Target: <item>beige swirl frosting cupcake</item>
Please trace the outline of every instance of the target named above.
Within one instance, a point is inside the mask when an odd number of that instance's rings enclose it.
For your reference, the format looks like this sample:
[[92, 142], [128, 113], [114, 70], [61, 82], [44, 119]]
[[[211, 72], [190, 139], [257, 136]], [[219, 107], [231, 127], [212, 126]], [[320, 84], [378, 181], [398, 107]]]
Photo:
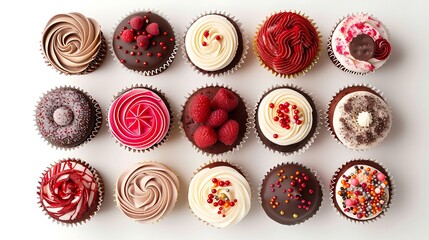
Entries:
[[115, 191], [115, 198], [117, 206], [125, 215], [134, 220], [145, 223], [152, 223], [157, 221], [173, 209], [178, 197], [179, 181], [176, 175], [166, 166], [160, 163], [154, 162], [144, 162], [142, 163], [138, 163], [125, 170], [117, 179]]
[[47, 63], [59, 71], [66, 74], [85, 74], [93, 71], [98, 68], [105, 58], [107, 46], [98, 22], [79, 13], [69, 13], [67, 14], [59, 14], [52, 17], [48, 22], [44, 30], [41, 45], [41, 49]]

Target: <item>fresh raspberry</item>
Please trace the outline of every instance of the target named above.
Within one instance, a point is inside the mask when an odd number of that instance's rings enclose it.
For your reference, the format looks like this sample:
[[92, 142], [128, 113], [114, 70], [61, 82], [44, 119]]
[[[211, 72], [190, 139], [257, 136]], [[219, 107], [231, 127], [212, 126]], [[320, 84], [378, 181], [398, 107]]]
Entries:
[[128, 29], [124, 30], [121, 36], [122, 41], [129, 43], [133, 42], [134, 38], [134, 34], [132, 30], [131, 29]]
[[189, 114], [194, 121], [198, 123], [202, 123], [206, 121], [209, 117], [211, 112], [211, 107], [210, 98], [204, 95], [200, 94], [195, 96], [191, 99]]
[[233, 120], [229, 120], [221, 126], [218, 131], [218, 137], [219, 141], [226, 145], [232, 145], [237, 139], [239, 131], [239, 125], [237, 121]]
[[136, 30], [140, 30], [143, 26], [144, 22], [144, 19], [142, 17], [137, 16], [133, 17], [130, 21], [130, 24], [132, 28]]
[[228, 112], [231, 111], [237, 107], [238, 103], [238, 98], [235, 93], [227, 89], [223, 88], [221, 88], [216, 94], [213, 98], [212, 103], [211, 103], [213, 108], [216, 109], [223, 109]]
[[225, 110], [221, 109], [217, 109], [213, 111], [212, 111], [209, 117], [206, 122], [206, 125], [210, 126], [214, 128], [221, 126], [224, 123], [228, 120], [228, 114]]
[[205, 148], [210, 146], [216, 143], [217, 142], [217, 138], [216, 133], [211, 127], [205, 125], [201, 125], [195, 130], [194, 135], [194, 141], [197, 146], [201, 148]]
[[159, 35], [160, 31], [159, 32], [159, 27], [157, 23], [149, 23], [151, 24], [147, 25], [146, 30], [148, 34], [153, 34], [151, 35], [155, 36]]
[[136, 42], [137, 40], [137, 45], [141, 47], [141, 48], [145, 50], [149, 47], [150, 41], [149, 37], [145, 35], [139, 35], [138, 37], [137, 35]]

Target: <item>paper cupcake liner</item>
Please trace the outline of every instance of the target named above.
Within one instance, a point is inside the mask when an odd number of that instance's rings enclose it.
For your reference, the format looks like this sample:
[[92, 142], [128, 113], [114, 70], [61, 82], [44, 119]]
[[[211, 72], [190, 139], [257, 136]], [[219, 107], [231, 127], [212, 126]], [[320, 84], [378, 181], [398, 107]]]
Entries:
[[[249, 184], [250, 188], [250, 192], [251, 196], [253, 192], [252, 186], [250, 183], [247, 173], [243, 170], [243, 168], [235, 164], [233, 164], [229, 161], [228, 160], [216, 159], [212, 159], [208, 162], [206, 162], [202, 165], [195, 171], [194, 171], [190, 181], [192, 181], [193, 177], [200, 171], [205, 168], [209, 165], [215, 163], [223, 163], [239, 172], [246, 180]], [[189, 202], [187, 198], [188, 204], [188, 208], [197, 219], [206, 225], [214, 228], [221, 229], [202, 219], [193, 212], [189, 204]]]
[[[334, 97], [344, 90], [351, 87], [365, 87], [375, 92], [387, 103], [386, 99], [383, 95], [383, 94], [384, 93], [368, 84], [352, 84], [343, 87], [334, 94], [328, 104], [326, 109], [324, 118], [326, 128], [331, 136], [338, 144], [342, 145], [351, 150], [353, 150], [359, 152], [363, 152], [369, 150], [373, 148], [365, 149], [354, 149], [347, 146], [340, 141], [335, 134], [333, 129], [331, 129], [329, 122], [329, 112], [330, 106], [332, 102], [334, 99]], [[393, 123], [393, 113], [391, 116], [390, 122], [391, 120], [391, 126]], [[389, 105], [388, 106], [388, 107], [391, 113], [392, 111]]]
[[[183, 138], [184, 138], [190, 142], [195, 150], [199, 153], [201, 153], [209, 157], [213, 157], [217, 156], [218, 157], [222, 156], [227, 153], [233, 153], [241, 148], [248, 138], [248, 134], [250, 133], [250, 129], [252, 126], [252, 122], [251, 124], [252, 118], [250, 110], [250, 109], [247, 102], [235, 91], [230, 88], [230, 87], [223, 84], [219, 85], [218, 83], [214, 84], [210, 84], [206, 84], [205, 86], [194, 89], [193, 93], [188, 93], [188, 95], [185, 102], [181, 107], [182, 111], [178, 114], [179, 124], [179, 128]], [[232, 149], [228, 151], [221, 153], [217, 153], [219, 154], [205, 152], [205, 151], [201, 149], [189, 140], [186, 135], [184, 129], [182, 119], [183, 116], [186, 103], [193, 94], [199, 90], [204, 88], [208, 88], [209, 87], [221, 87], [229, 90], [233, 92], [239, 96], [243, 101], [245, 106], [247, 115], [246, 124], [246, 129], [244, 135], [239, 144]]]
[[[260, 65], [269, 71], [277, 77], [277, 76], [290, 79], [291, 78], [297, 78], [297, 77], [305, 75], [317, 62], [320, 57], [322, 48], [322, 35], [318, 29], [318, 28], [314, 22], [314, 20], [310, 18], [300, 11], [283, 10], [281, 11], [276, 11], [271, 13], [271, 15], [266, 17], [264, 21], [260, 24], [259, 24], [255, 33], [253, 44], [254, 49], [253, 50], [259, 61]], [[298, 14], [306, 19], [312, 24], [316, 31], [318, 35], [318, 37], [319, 43], [317, 52], [314, 58], [310, 64], [305, 68], [299, 72], [291, 74], [283, 74], [276, 71], [265, 64], [261, 58], [259, 54], [257, 44], [258, 34], [264, 23], [272, 16], [276, 14], [283, 12], [289, 12]]]
[[[337, 215], [341, 216], [344, 219], [353, 223], [356, 223], [363, 224], [375, 222], [380, 218], [385, 215], [393, 201], [396, 194], [396, 186], [393, 178], [392, 175], [387, 168], [382, 165], [384, 164], [382, 164], [376, 160], [371, 159], [355, 158], [345, 163], [340, 167], [336, 170], [330, 182], [330, 194], [331, 204], [332, 208], [336, 211]], [[337, 180], [339, 172], [340, 172], [343, 167], [350, 163], [354, 162], [356, 161], [369, 161], [373, 163], [378, 164], [381, 168], [385, 170], [387, 174], [387, 176], [386, 176], [389, 181], [389, 188], [390, 186], [389, 192], [390, 194], [388, 203], [384, 206], [384, 208], [380, 214], [375, 217], [371, 219], [365, 220], [358, 220], [348, 217], [339, 211], [336, 207], [334, 203], [335, 193], [335, 184]]]
[[[285, 84], [281, 85], [277, 84], [278, 85], [273, 86], [266, 90], [259, 96], [253, 111], [252, 123], [251, 124], [254, 128], [254, 132], [259, 143], [264, 146], [264, 148], [274, 153], [279, 153], [285, 156], [290, 156], [303, 153], [312, 145], [316, 138], [319, 133], [320, 127], [323, 120], [322, 113], [321, 109], [313, 96], [313, 93], [308, 93], [302, 88], [296, 85], [292, 84]], [[277, 88], [281, 88], [284, 87], [296, 89], [306, 94], [313, 102], [317, 112], [317, 119], [316, 127], [312, 136], [303, 147], [292, 152], [282, 152], [271, 148], [262, 141], [256, 127], [257, 109], [264, 95], [273, 90]]]
[[[249, 46], [248, 47], [249, 41], [245, 31], [240, 21], [230, 14], [223, 11], [213, 10], [211, 11], [207, 11], [201, 14], [194, 18], [189, 23], [181, 39], [181, 45], [183, 56], [186, 63], [191, 65], [194, 71], [204, 76], [206, 75], [210, 77], [218, 77], [225, 76], [231, 74], [240, 69], [242, 64], [243, 64], [245, 59], [248, 52]], [[241, 57], [237, 64], [232, 68], [225, 71], [223, 69], [213, 72], [202, 70], [194, 64], [192, 62], [189, 58], [187, 54], [185, 43], [186, 34], [188, 30], [197, 19], [208, 15], [218, 15], [223, 16], [232, 21], [236, 24], [240, 31], [242, 36], [242, 40], [243, 50]], [[219, 71], [223, 71], [218, 73], [214, 73]]]
[[[121, 67], [129, 72], [136, 73], [146, 76], [153, 76], [159, 74], [167, 69], [172, 63], [174, 59], [178, 49], [178, 45], [177, 32], [171, 22], [165, 14], [157, 10], [153, 9], [146, 8], [142, 9], [137, 9], [133, 10], [135, 11], [131, 11], [118, 20], [112, 29], [111, 35], [112, 37], [109, 41], [111, 54], [113, 57], [114, 61], [121, 65]], [[175, 44], [173, 48], [173, 50], [171, 54], [164, 64], [160, 67], [154, 70], [148, 71], [141, 71], [130, 69], [126, 67], [121, 63], [116, 55], [114, 50], [113, 47], [113, 41], [114, 33], [117, 27], [118, 27], [122, 20], [131, 15], [140, 12], [151, 12], [160, 16], [166, 20], [170, 25], [172, 29], [175, 40]]]
[[112, 133], [110, 128], [109, 121], [109, 114], [110, 106], [107, 110], [107, 122], [106, 124], [112, 138], [115, 139], [115, 142], [125, 149], [129, 150], [131, 152], [136, 152], [141, 153], [148, 152], [155, 149], [160, 146], [167, 140], [171, 133], [171, 131], [173, 127], [173, 113], [171, 109], [171, 105], [169, 104], [168, 99], [163, 92], [157, 88], [147, 84], [135, 84], [128, 88], [124, 88], [119, 92], [115, 95], [114, 95], [110, 105], [118, 98], [120, 96], [124, 93], [135, 88], [142, 88], [150, 90], [161, 96], [164, 100], [165, 99], [164, 103], [165, 103], [168, 109], [170, 115], [170, 119], [169, 128], [166, 134], [163, 139], [159, 142], [148, 148], [144, 149], [138, 149], [130, 147], [122, 143], [116, 139]]
[[[104, 183], [102, 178], [99, 174], [97, 170], [83, 160], [74, 158], [64, 158], [53, 163], [48, 167], [46, 169], [41, 176], [37, 188], [37, 202], [38, 206], [42, 209], [43, 213], [53, 222], [55, 222], [60, 225], [70, 227], [74, 227], [78, 225], [81, 225], [91, 220], [99, 211], [104, 200], [104, 196], [105, 192]], [[41, 186], [42, 181], [45, 174], [55, 165], [67, 160], [71, 160], [81, 164], [88, 168], [94, 176], [98, 186], [98, 200], [96, 209], [90, 214], [86, 217], [76, 222], [71, 223], [63, 222], [52, 217], [48, 214], [42, 203], [40, 198]]]
[[[373, 73], [376, 71], [364, 72], [365, 73], [360, 72], [356, 72], [345, 68], [335, 56], [334, 51], [332, 47], [332, 36], [335, 30], [340, 23], [345, 19], [360, 13], [352, 13], [354, 14], [349, 14], [339, 19], [332, 30], [327, 42], [327, 52], [329, 57], [336, 67], [345, 72], [355, 75], [361, 76], [365, 75], [369, 73]], [[390, 39], [390, 34], [389, 30], [385, 27], [383, 23], [380, 22], [386, 31], [386, 32]], [[372, 16], [370, 17], [378, 21], [373, 15], [369, 15]], [[385, 59], [386, 63], [391, 54]], [[361, 12], [361, 14], [369, 14], [367, 13]], [[381, 68], [381, 67], [382, 66], [378, 67]]]
[[[34, 125], [38, 133], [42, 140], [46, 142], [47, 144], [53, 148], [63, 150], [72, 150], [77, 149], [89, 142], [97, 135], [102, 125], [102, 112], [100, 106], [96, 100], [94, 98], [81, 88], [69, 85], [64, 85], [66, 86], [62, 86], [53, 88], [45, 93], [39, 99], [38, 103], [36, 104], [33, 116], [34, 121]], [[48, 93], [58, 89], [62, 89], [64, 88], [69, 88], [83, 92], [90, 100], [94, 109], [95, 113], [95, 120], [93, 128], [91, 132], [88, 136], [86, 140], [78, 145], [73, 147], [59, 146], [55, 145], [50, 142], [41, 134], [36, 121], [36, 115], [37, 107], [39, 103]]]
[[[126, 217], [134, 222], [141, 224], [155, 224], [161, 221], [171, 212], [167, 212], [162, 215], [162, 217], [154, 221], [150, 222], [145, 222], [138, 220], [133, 219], [129, 217], [124, 213], [120, 207], [118, 207], [119, 203], [117, 199], [117, 180], [114, 185], [113, 192], [114, 194], [112, 195], [113, 197], [114, 206], [119, 209], [120, 212]], [[178, 179], [178, 175], [174, 172], [172, 171], [170, 167], [163, 163], [156, 161], [141, 161], [137, 163], [132, 164], [135, 165], [141, 163], [156, 163], [161, 164], [166, 168], [175, 174], [175, 175]], [[177, 202], [178, 202], [178, 198], [177, 198], [171, 211], [173, 211], [176, 206]], [[124, 173], [129, 168], [125, 169], [124, 169], [118, 177]], [[178, 188], [178, 194], [180, 194], [180, 186]], [[179, 185], [180, 185], [180, 181], [179, 180]], [[117, 177], [116, 180], [118, 179]]]
[[[319, 184], [322, 195], [322, 198], [319, 206], [315, 213], [308, 218], [300, 222], [290, 225], [284, 225], [287, 226], [295, 226], [300, 225], [305, 222], [316, 216], [320, 209], [324, 201], [325, 194], [323, 192], [324, 186], [317, 172], [301, 163], [295, 162], [294, 161], [290, 162], [289, 161], [287, 162], [279, 163], [273, 167], [269, 169], [261, 180], [261, 184], [258, 187], [258, 201], [262, 208], [262, 202], [263, 204], [261, 193], [263, 181], [268, 174], [276, 168], [283, 165], [287, 165], [289, 164], [301, 166], [311, 172], [315, 177]], [[272, 220], [272, 221], [276, 222], [273, 220]]]

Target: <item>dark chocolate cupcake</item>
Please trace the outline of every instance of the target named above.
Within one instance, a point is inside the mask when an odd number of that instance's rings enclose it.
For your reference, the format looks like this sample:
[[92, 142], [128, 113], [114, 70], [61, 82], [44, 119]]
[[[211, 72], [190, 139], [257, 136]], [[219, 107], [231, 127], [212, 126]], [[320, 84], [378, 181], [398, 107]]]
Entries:
[[288, 225], [293, 225], [301, 223], [307, 220], [317, 213], [322, 203], [323, 197], [322, 187], [316, 174], [309, 169], [298, 163], [283, 163], [271, 169], [265, 176], [262, 183], [259, 195], [262, 207], [267, 215], [273, 220], [281, 224]]
[[96, 101], [89, 95], [85, 92], [77, 88], [64, 86], [52, 90], [46, 93], [40, 100], [36, 107], [35, 114], [35, 119], [40, 135], [51, 145], [59, 148], [68, 149], [79, 146], [95, 137], [101, 127], [102, 116], [100, 107]]

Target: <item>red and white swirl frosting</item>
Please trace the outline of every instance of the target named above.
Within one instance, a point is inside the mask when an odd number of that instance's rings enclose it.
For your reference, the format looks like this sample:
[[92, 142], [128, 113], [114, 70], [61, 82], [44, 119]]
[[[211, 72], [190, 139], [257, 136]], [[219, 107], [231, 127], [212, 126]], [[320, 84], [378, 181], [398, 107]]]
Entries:
[[111, 132], [118, 141], [128, 147], [141, 150], [149, 148], [162, 141], [168, 131], [170, 124], [170, 113], [165, 103], [158, 94], [148, 89], [142, 88], [134, 88], [120, 95], [112, 104], [109, 111], [109, 124]]
[[309, 20], [299, 14], [290, 12], [282, 12], [273, 15], [264, 23], [259, 32], [257, 38], [257, 49], [259, 56], [266, 66], [279, 73], [287, 75], [298, 73], [302, 71], [311, 64], [317, 55], [319, 44], [318, 34], [315, 28]]
[[91, 210], [94, 210], [99, 198], [98, 188], [99, 188], [96, 177], [87, 164], [85, 164], [80, 161], [73, 159], [69, 159], [61, 161], [46, 171], [42, 178], [39, 195], [41, 203], [45, 210], [52, 218], [65, 222], [70, 222], [77, 221], [89, 214]]

